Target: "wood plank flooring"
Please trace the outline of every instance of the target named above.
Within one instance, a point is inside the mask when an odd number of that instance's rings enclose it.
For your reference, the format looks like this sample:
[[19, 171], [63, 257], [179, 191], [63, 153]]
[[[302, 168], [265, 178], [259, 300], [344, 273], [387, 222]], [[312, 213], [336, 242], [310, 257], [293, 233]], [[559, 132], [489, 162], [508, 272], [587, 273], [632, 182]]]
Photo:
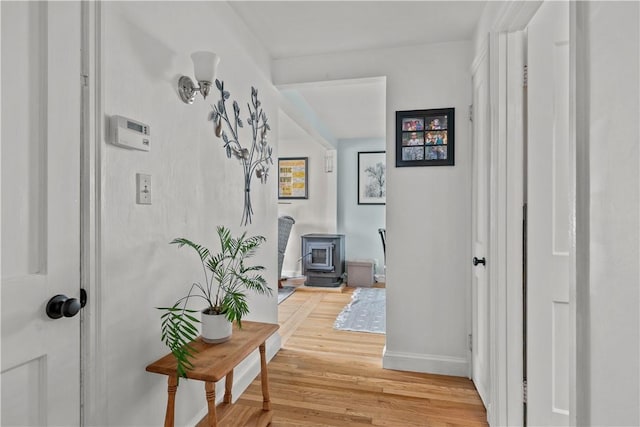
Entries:
[[[350, 300], [353, 289], [348, 287], [344, 293], [295, 292], [279, 306], [280, 332], [284, 347], [268, 365], [271, 402], [274, 413], [272, 427], [309, 426], [487, 426], [485, 409], [471, 381], [465, 378], [387, 370], [382, 369], [381, 361], [385, 335], [333, 330], [333, 323], [337, 315]], [[259, 376], [238, 400], [240, 404], [257, 407], [262, 405], [261, 386]]]

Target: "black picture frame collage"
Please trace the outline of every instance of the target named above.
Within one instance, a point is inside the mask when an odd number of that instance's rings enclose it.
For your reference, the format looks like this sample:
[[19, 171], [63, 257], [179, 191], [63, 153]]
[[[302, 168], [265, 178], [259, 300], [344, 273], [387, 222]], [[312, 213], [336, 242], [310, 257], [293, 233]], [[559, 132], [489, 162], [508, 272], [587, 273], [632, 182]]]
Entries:
[[455, 162], [455, 112], [454, 108], [439, 109], [396, 111], [396, 167], [413, 166], [453, 166]]

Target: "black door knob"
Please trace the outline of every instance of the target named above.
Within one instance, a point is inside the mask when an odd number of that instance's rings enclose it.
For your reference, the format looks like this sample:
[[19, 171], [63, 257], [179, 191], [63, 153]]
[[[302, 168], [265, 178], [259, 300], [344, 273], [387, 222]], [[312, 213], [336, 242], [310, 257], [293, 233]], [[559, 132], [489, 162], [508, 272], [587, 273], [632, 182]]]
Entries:
[[47, 304], [46, 309], [46, 314], [53, 319], [58, 319], [62, 317], [72, 317], [76, 315], [82, 307], [80, 301], [75, 298], [68, 298], [67, 296], [59, 294], [51, 298]]
[[480, 259], [479, 259], [476, 257], [474, 257], [472, 261], [474, 266], [478, 266], [476, 265], [481, 264], [485, 266], [486, 266], [486, 261], [484, 257]]

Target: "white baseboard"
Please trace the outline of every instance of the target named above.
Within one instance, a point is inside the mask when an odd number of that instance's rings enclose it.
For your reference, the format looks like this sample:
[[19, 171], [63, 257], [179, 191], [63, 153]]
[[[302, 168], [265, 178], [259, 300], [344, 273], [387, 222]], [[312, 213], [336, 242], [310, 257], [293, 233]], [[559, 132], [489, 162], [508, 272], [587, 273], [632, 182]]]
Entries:
[[385, 346], [383, 353], [383, 368], [388, 369], [427, 373], [467, 377], [468, 373], [468, 360], [465, 358], [437, 355], [397, 352], [389, 351]]
[[282, 277], [292, 278], [299, 277], [302, 275], [300, 270], [283, 270], [282, 273]]
[[[257, 349], [234, 369], [234, 383], [232, 389], [232, 401], [235, 402], [238, 398], [247, 388], [253, 381], [260, 372], [260, 357]], [[269, 338], [266, 343], [266, 350], [267, 360], [270, 361], [277, 353], [281, 347], [281, 335], [277, 332]], [[208, 410], [205, 401], [205, 406], [194, 416], [187, 426], [195, 426], [207, 414]], [[224, 397], [224, 393], [225, 381], [219, 381], [216, 385], [216, 404], [221, 403]]]

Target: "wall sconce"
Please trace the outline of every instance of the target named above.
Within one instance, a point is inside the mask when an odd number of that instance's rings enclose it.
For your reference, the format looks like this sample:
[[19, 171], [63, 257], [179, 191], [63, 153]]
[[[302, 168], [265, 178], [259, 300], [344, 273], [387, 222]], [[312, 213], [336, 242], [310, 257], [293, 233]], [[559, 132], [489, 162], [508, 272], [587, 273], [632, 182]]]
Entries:
[[331, 152], [326, 152], [325, 155], [325, 165], [324, 170], [327, 174], [333, 172], [333, 164], [334, 160], [333, 155]]
[[210, 52], [201, 51], [195, 52], [191, 55], [194, 67], [195, 78], [200, 87], [196, 87], [193, 81], [187, 76], [181, 76], [178, 83], [178, 91], [181, 98], [185, 103], [190, 104], [194, 102], [196, 91], [200, 92], [205, 99], [208, 95], [213, 82], [215, 78], [216, 71], [220, 58], [217, 54]]

